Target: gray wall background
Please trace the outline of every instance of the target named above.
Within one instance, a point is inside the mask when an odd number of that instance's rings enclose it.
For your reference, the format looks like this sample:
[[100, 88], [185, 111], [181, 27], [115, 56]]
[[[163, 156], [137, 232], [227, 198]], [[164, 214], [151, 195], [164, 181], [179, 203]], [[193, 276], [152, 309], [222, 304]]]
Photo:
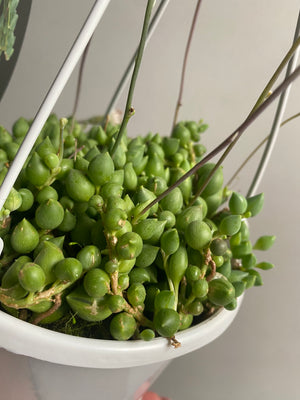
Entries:
[[[265, 192], [266, 199], [264, 210], [251, 224], [252, 240], [263, 234], [275, 234], [278, 241], [265, 257], [277, 267], [263, 274], [264, 287], [251, 289], [247, 294], [240, 312], [233, 324], [224, 335], [206, 347], [174, 361], [154, 384], [153, 390], [174, 400], [203, 398], [207, 400], [230, 399], [296, 400], [300, 398], [299, 379], [300, 355], [299, 336], [300, 332], [299, 309], [300, 300], [299, 281], [299, 191], [299, 120], [295, 120], [282, 129], [267, 171], [259, 189]], [[290, 46], [293, 36], [299, 8], [298, 0], [253, 0], [249, 2], [237, 0], [217, 1], [203, 1], [188, 64], [186, 81], [180, 119], [204, 119], [211, 126], [203, 136], [203, 142], [210, 150], [237, 127], [250, 110], [264, 86]], [[93, 1], [53, 0], [49, 1], [34, 1], [26, 37], [15, 71], [4, 98], [0, 104], [0, 123], [8, 128], [18, 116], [33, 117], [45, 95], [91, 6]], [[178, 92], [183, 54], [196, 1], [172, 0], [145, 54], [133, 101], [136, 112], [129, 125], [129, 135], [146, 134], [149, 130], [169, 135]], [[95, 34], [86, 65], [78, 117], [83, 118], [102, 113], [139, 39], [146, 0], [113, 0]], [[274, 104], [244, 135], [224, 165], [225, 181], [229, 178], [245, 157], [269, 132], [275, 109]], [[70, 115], [73, 106], [77, 72], [75, 71], [54, 110], [60, 116]], [[233, 188], [245, 193], [254, 173], [258, 160], [256, 156], [234, 183]], [[296, 82], [293, 86], [286, 113], [287, 118], [300, 111], [300, 82]], [[125, 102], [125, 94], [117, 106], [123, 110]]]

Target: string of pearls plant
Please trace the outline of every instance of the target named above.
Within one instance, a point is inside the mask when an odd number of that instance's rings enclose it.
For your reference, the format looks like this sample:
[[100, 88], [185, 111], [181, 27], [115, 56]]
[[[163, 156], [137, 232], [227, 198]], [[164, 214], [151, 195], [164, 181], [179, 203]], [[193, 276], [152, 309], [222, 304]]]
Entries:
[[[169, 338], [175, 347], [179, 345], [175, 338], [176, 333], [202, 321], [221, 307], [232, 310], [237, 306], [237, 299], [246, 289], [263, 284], [259, 270], [269, 270], [274, 266], [266, 261], [258, 263], [255, 252], [269, 250], [276, 237], [263, 235], [255, 243], [251, 243], [248, 220], [256, 216], [263, 207], [264, 197], [263, 193], [247, 198], [223, 185], [223, 166], [210, 162], [210, 158], [235, 143], [248, 126], [299, 74], [299, 68], [269, 96], [272, 79], [249, 116], [241, 126], [212, 152], [207, 155], [201, 137], [208, 127], [203, 121], [177, 121], [178, 108], [170, 137], [149, 133], [143, 137], [130, 138], [127, 134], [127, 123], [134, 113], [132, 98], [154, 1], [148, 0], [141, 39], [122, 123], [115, 123], [109, 117], [95, 124], [77, 121], [74, 117], [58, 119], [56, 115], [51, 115], [44, 126], [1, 212], [0, 236], [5, 243], [0, 264], [0, 301], [2, 310], [26, 321], [61, 332], [88, 337], [122, 340], [137, 339], [150, 340], [157, 336]], [[32, 122], [22, 117], [14, 123], [11, 133], [0, 126], [0, 182], [1, 184]], [[296, 43], [276, 72], [277, 77], [299, 43]]]

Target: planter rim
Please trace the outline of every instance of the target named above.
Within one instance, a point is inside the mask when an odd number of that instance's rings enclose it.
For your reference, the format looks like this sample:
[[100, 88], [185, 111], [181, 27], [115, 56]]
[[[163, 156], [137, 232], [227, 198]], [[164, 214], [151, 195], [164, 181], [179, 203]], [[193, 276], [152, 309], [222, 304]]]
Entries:
[[222, 308], [205, 321], [186, 330], [177, 333], [176, 338], [182, 345], [178, 348], [174, 349], [166, 338], [156, 338], [149, 342], [145, 342], [141, 340], [129, 341], [120, 341], [95, 339], [78, 337], [56, 332], [25, 322], [5, 313], [0, 311], [0, 347], [14, 353], [58, 364], [89, 368], [124, 368], [150, 364], [170, 360], [200, 348], [211, 342], [224, 332], [236, 316], [241, 305], [243, 296], [238, 299], [238, 306], [232, 312]]

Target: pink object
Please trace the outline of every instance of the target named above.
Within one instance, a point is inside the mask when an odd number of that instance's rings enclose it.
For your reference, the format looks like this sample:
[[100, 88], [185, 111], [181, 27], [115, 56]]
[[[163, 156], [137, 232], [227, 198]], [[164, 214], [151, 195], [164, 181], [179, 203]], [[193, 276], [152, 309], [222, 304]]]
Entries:
[[151, 380], [150, 379], [146, 381], [136, 390], [136, 391], [134, 395], [134, 399], [132, 400], [143, 400], [144, 398], [145, 393], [149, 388], [151, 384]]
[[[147, 400], [149, 388], [162, 371], [168, 364], [170, 360], [187, 354], [206, 345], [222, 334], [231, 323], [238, 312], [242, 299], [242, 295], [238, 300], [238, 306], [233, 312], [222, 309], [203, 322], [177, 334], [177, 340], [181, 342], [181, 347], [174, 349], [165, 338], [156, 338], [149, 342], [135, 340], [124, 342], [77, 337], [56, 332], [30, 324], [0, 311], [0, 379], [1, 393], [0, 398], [35, 400], [35, 392], [38, 398], [44, 400], [52, 400], [56, 398], [62, 398], [66, 400], [81, 400], [85, 398], [87, 391], [91, 397], [99, 396], [100, 389], [102, 399], [127, 400]], [[18, 383], [22, 381], [23, 395], [16, 394], [16, 390], [22, 387], [18, 385], [5, 384], [17, 379]], [[154, 399], [167, 400], [155, 394]], [[28, 392], [33, 388], [33, 396]], [[72, 394], [68, 391], [72, 386]]]
[[6, 398], [7, 400], [20, 399], [33, 400], [37, 400], [36, 394], [32, 380], [31, 373], [28, 362], [28, 358], [23, 356], [15, 356], [5, 350], [0, 349], [0, 371], [1, 393], [0, 398]]
[[144, 396], [143, 396], [141, 400], [170, 400], [170, 399], [165, 397], [161, 397], [155, 393], [153, 392], [146, 392]]

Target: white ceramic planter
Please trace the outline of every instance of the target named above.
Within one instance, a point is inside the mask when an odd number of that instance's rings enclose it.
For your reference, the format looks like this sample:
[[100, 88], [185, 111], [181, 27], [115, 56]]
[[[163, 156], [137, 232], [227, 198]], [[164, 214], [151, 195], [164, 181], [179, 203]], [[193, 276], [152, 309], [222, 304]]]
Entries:
[[[4, 394], [7, 399], [20, 400], [12, 394], [17, 390], [16, 385], [24, 385], [23, 392], [28, 389], [31, 394], [26, 396], [26, 400], [73, 400], [92, 399], [96, 398], [100, 400], [138, 400], [172, 359], [196, 350], [211, 342], [223, 333], [234, 319], [243, 300], [239, 297], [238, 306], [234, 311], [221, 310], [202, 323], [176, 335], [177, 340], [181, 341], [181, 346], [175, 350], [165, 338], [157, 338], [150, 342], [136, 341], [119, 342], [115, 341], [90, 339], [71, 336], [55, 332], [24, 322], [0, 311], [0, 346], [9, 352], [2, 350], [0, 354], [0, 365], [3, 365], [2, 359], [6, 358], [6, 365], [10, 365], [11, 371], [7, 367], [3, 370], [6, 375], [6, 391], [12, 391]], [[10, 380], [10, 375], [15, 378], [18, 370], [19, 380], [13, 380], [14, 384], [7, 384]]]

